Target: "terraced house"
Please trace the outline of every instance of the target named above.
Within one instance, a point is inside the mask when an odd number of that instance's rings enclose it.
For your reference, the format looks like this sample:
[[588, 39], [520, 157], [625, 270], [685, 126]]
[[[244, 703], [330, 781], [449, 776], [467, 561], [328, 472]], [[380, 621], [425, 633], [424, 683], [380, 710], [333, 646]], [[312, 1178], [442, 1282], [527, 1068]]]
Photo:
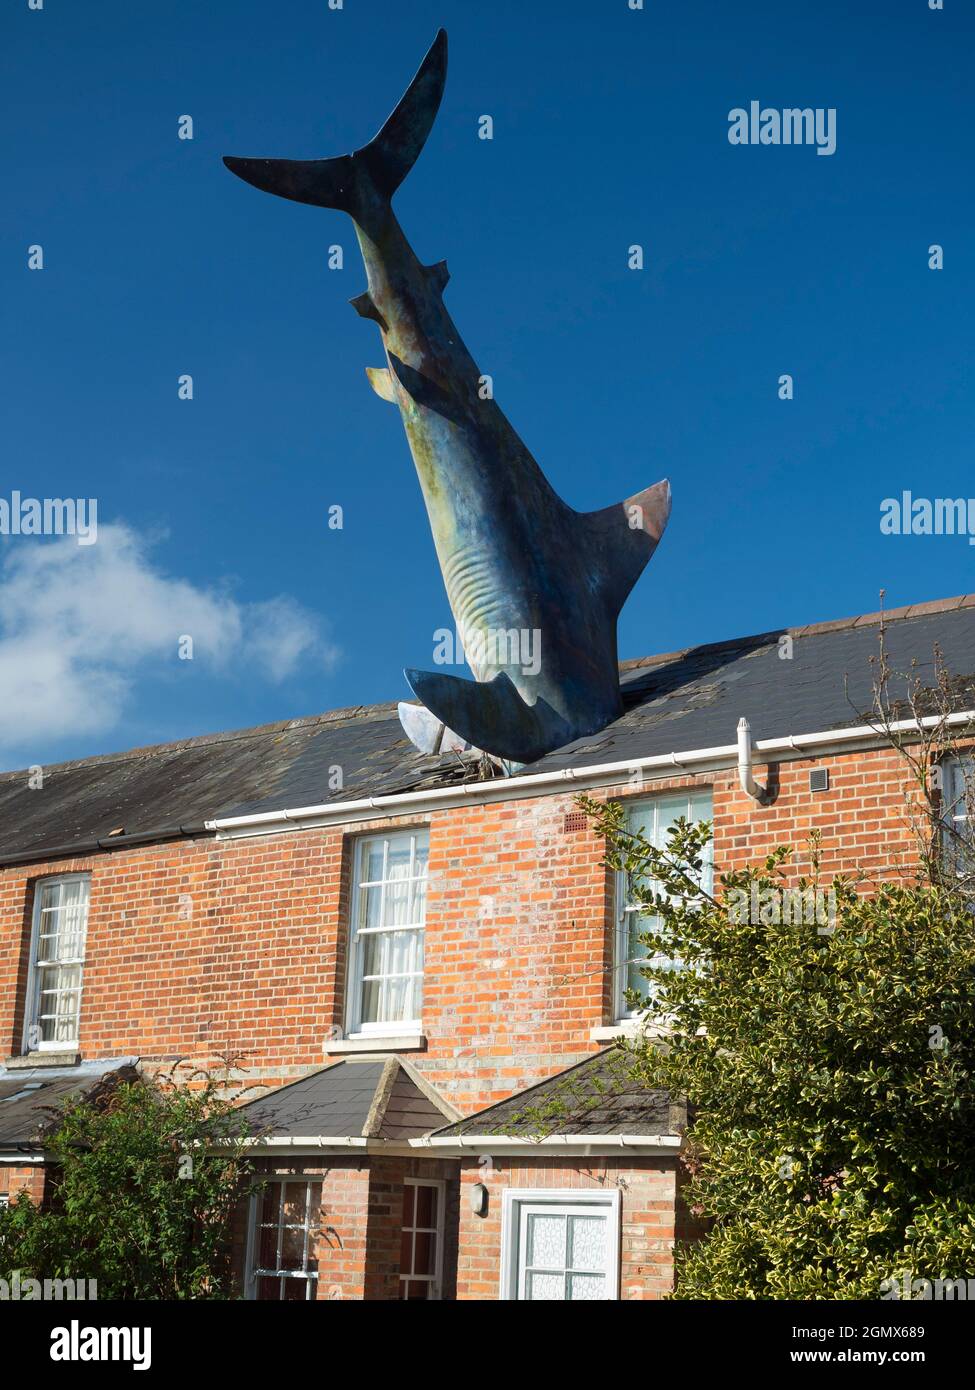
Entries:
[[[871, 718], [871, 682], [881, 620], [873, 615], [722, 643], [622, 664], [625, 715], [600, 734], [568, 746], [509, 776], [483, 777], [476, 758], [417, 754], [405, 739], [393, 705], [362, 708], [0, 776], [0, 1193], [46, 1190], [42, 1105], [181, 1058], [232, 1057], [261, 1137], [254, 1161], [273, 1181], [241, 1207], [238, 1237], [241, 1283], [249, 1298], [605, 1299], [662, 1297], [672, 1287], [674, 1242], [688, 1229], [681, 1205], [682, 1100], [608, 1080], [614, 1038], [643, 1024], [626, 1009], [625, 985], [639, 981], [639, 919], [575, 800], [581, 790], [624, 800], [628, 815], [658, 841], [679, 815], [714, 821], [713, 874], [753, 861], [777, 843], [796, 845], [798, 871], [809, 831], [821, 830], [823, 870], [860, 868], [873, 880], [906, 872], [915, 849], [904, 811], [905, 766]], [[962, 707], [975, 707], [975, 595], [886, 614], [886, 642], [893, 666], [932, 678], [933, 649], [940, 645]], [[571, 1097], [553, 1128], [540, 1137], [529, 1116], [556, 1094]]]

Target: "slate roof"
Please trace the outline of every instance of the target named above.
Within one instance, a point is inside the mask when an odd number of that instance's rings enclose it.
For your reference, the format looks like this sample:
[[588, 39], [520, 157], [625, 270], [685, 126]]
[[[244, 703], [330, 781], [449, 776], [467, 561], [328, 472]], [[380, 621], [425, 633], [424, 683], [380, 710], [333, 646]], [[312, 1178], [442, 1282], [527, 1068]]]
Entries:
[[[30, 790], [27, 772], [0, 774], [0, 864], [203, 833], [206, 820], [420, 789], [477, 778], [472, 760], [422, 755], [407, 740], [392, 704], [336, 710], [327, 714], [46, 767], [43, 791]], [[880, 614], [770, 632], [620, 664], [625, 713], [607, 729], [548, 754], [521, 774], [733, 744], [738, 717], [748, 716], [755, 739], [821, 731], [862, 722], [871, 705], [871, 656], [877, 653]], [[908, 670], [916, 657], [921, 677], [932, 682], [935, 643], [958, 678], [958, 706], [975, 704], [975, 594], [888, 612], [887, 645], [894, 668]], [[778, 639], [788, 633], [793, 643], [791, 660], [780, 659]], [[343, 788], [329, 789], [330, 769], [343, 768]]]
[[34, 1150], [56, 1118], [48, 1112], [70, 1098], [86, 1095], [90, 1098], [125, 1081], [139, 1080], [135, 1057], [66, 1067], [0, 1068], [0, 1150]]
[[340, 1060], [311, 1075], [288, 1084], [241, 1107], [254, 1135], [299, 1138], [363, 1138], [401, 1140], [425, 1135], [458, 1113], [436, 1096], [432, 1089], [399, 1057]]
[[462, 1121], [437, 1129], [436, 1138], [505, 1136], [531, 1138], [565, 1135], [590, 1135], [594, 1137], [613, 1135], [671, 1135], [679, 1133], [686, 1124], [686, 1106], [672, 1102], [666, 1091], [646, 1089], [632, 1077], [625, 1050], [611, 1047]]

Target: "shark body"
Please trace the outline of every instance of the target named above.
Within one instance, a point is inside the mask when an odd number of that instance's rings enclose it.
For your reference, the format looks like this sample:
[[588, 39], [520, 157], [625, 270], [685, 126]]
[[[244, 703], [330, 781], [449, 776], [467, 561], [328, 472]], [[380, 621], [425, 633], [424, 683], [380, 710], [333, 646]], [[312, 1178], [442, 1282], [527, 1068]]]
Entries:
[[405, 94], [377, 136], [355, 153], [323, 161], [224, 158], [232, 172], [263, 190], [303, 203], [344, 210], [353, 220], [369, 287], [351, 302], [359, 314], [379, 325], [387, 365], [366, 370], [375, 392], [399, 408], [418, 474], [447, 594], [475, 682], [439, 671], [408, 670], [405, 677], [429, 714], [408, 705], [400, 707], [405, 729], [421, 747], [439, 746], [445, 730], [500, 759], [523, 764], [606, 725], [621, 714], [615, 625], [620, 609], [656, 546], [670, 515], [670, 489], [666, 480], [600, 512], [578, 513], [561, 500], [492, 397], [443, 303], [448, 274], [445, 261], [428, 267], [418, 260], [393, 211], [390, 199], [422, 150], [440, 104], [446, 76], [446, 34], [441, 30]]

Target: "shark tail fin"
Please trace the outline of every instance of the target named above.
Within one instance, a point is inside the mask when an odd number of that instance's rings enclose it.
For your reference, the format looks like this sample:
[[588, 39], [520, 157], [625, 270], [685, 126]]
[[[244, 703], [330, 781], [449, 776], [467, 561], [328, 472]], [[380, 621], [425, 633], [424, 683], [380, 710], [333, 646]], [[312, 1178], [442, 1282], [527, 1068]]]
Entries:
[[509, 761], [524, 764], [534, 761], [551, 749], [567, 742], [572, 735], [563, 721], [545, 702], [526, 703], [507, 674], [503, 671], [487, 682], [475, 682], [457, 676], [407, 669], [404, 674], [411, 688], [429, 712], [464, 742]]
[[589, 551], [608, 614], [615, 620], [627, 597], [655, 550], [669, 519], [671, 508], [671, 491], [669, 481], [664, 480], [612, 506], [583, 516], [589, 542]]
[[257, 188], [302, 203], [338, 209], [354, 215], [357, 204], [359, 179], [363, 168], [382, 197], [391, 198], [416, 161], [428, 137], [441, 102], [446, 77], [447, 35], [441, 28], [402, 99], [372, 141], [352, 154], [321, 160], [250, 159], [226, 156], [223, 162], [233, 173]]

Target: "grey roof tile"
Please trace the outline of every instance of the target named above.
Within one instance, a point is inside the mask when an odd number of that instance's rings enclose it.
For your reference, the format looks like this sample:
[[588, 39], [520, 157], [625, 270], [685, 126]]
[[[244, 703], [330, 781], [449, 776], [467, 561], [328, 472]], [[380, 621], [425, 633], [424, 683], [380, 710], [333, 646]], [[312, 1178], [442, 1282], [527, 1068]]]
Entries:
[[579, 1063], [464, 1120], [437, 1130], [437, 1137], [475, 1137], [506, 1136], [530, 1138], [564, 1135], [666, 1135], [677, 1133], [686, 1122], [685, 1106], [673, 1103], [666, 1091], [648, 1090], [634, 1079], [626, 1050], [611, 1047], [584, 1059]]
[[[477, 777], [474, 761], [421, 755], [406, 740], [393, 704], [342, 709], [327, 714], [46, 767], [43, 790], [30, 790], [26, 771], [0, 774], [0, 863], [201, 833], [207, 820], [428, 788]], [[738, 718], [747, 716], [756, 739], [822, 731], [862, 722], [871, 705], [872, 657], [878, 652], [878, 614], [729, 640], [620, 664], [625, 713], [607, 729], [559, 749], [523, 770], [526, 774], [733, 744]], [[959, 679], [959, 700], [975, 706], [975, 595], [916, 605], [886, 614], [888, 654], [896, 670], [907, 671], [916, 658], [920, 677], [933, 684], [935, 644], [941, 646], [947, 666]], [[793, 638], [792, 660], [780, 659], [779, 638], [787, 633]], [[342, 788], [329, 787], [334, 767], [342, 768]], [[906, 691], [905, 683], [894, 680], [894, 697]]]
[[342, 1060], [258, 1098], [241, 1107], [253, 1134], [270, 1137], [406, 1139], [426, 1134], [456, 1114], [448, 1104], [436, 1100], [430, 1087], [398, 1057], [377, 1057], [368, 1059]]
[[134, 1057], [66, 1067], [35, 1067], [15, 1070], [0, 1067], [0, 1149], [15, 1150], [35, 1149], [43, 1143], [44, 1134], [56, 1121], [56, 1112], [64, 1102], [82, 1096], [92, 1098], [121, 1083], [140, 1079]]

